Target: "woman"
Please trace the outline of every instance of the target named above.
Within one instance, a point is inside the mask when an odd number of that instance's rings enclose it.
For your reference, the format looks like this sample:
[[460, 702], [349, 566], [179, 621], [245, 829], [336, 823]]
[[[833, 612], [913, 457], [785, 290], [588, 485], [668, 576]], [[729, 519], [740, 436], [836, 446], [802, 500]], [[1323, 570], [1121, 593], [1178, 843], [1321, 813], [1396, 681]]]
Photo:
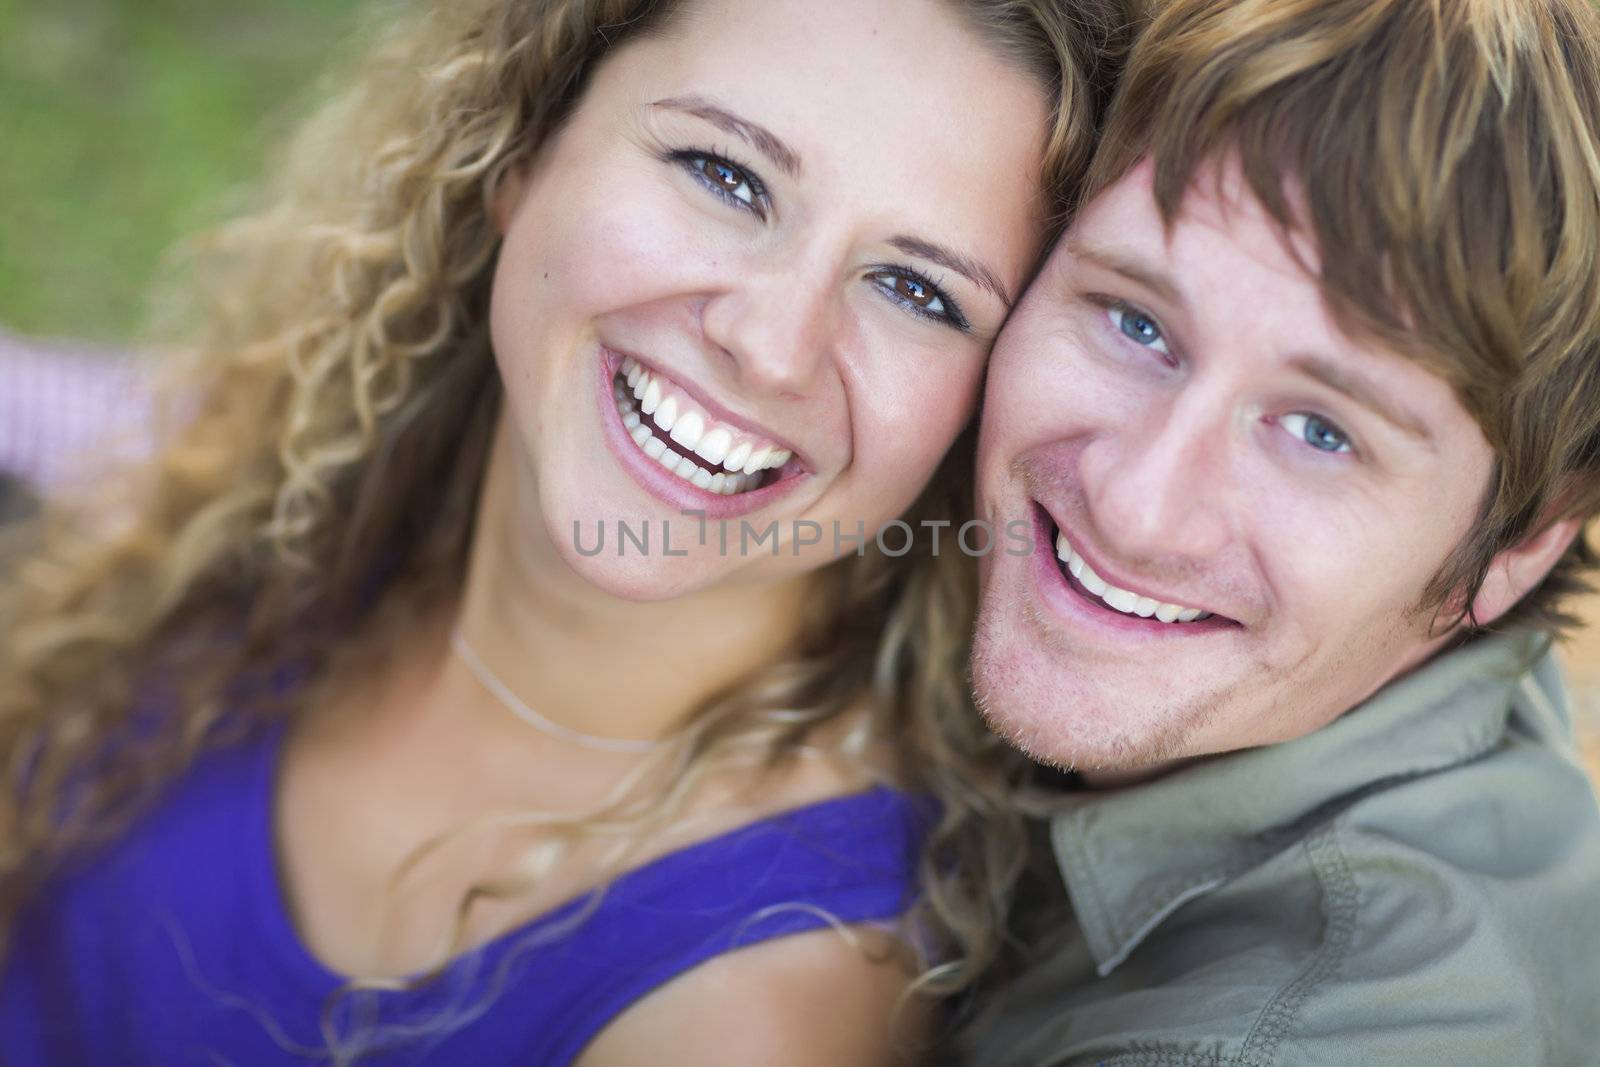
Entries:
[[[531, 1063], [883, 1063], [900, 1047], [890, 1022], [913, 977], [934, 993], [961, 987], [993, 950], [997, 906], [1019, 852], [1003, 799], [1012, 765], [969, 714], [960, 677], [969, 562], [952, 552], [878, 553], [870, 535], [896, 515], [955, 516], [969, 456], [951, 446], [972, 414], [987, 348], [1078, 181], [1094, 120], [1092, 7], [965, 0], [483, 1], [449, 5], [394, 35], [356, 88], [307, 132], [279, 207], [228, 234], [208, 271], [216, 302], [183, 388], [200, 400], [102, 544], [62, 525], [5, 595], [10, 631], [0, 683], [9, 782], [3, 874], [11, 940], [0, 1004], [0, 1057], [7, 1063], [350, 1062]], [[830, 533], [836, 524], [865, 549], [834, 563]]]

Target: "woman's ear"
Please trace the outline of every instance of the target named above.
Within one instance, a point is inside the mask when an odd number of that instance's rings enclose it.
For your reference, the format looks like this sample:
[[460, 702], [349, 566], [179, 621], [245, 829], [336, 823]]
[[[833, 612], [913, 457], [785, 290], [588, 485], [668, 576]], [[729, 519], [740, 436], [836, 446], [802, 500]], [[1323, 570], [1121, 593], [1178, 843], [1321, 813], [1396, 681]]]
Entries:
[[1568, 548], [1583, 526], [1583, 522], [1575, 517], [1555, 521], [1517, 545], [1503, 551], [1494, 558], [1481, 587], [1474, 598], [1472, 616], [1478, 625], [1487, 625], [1502, 616], [1543, 579]]
[[507, 233], [516, 211], [523, 199], [530, 177], [530, 168], [526, 160], [507, 167], [492, 194], [490, 207], [496, 230], [503, 239]]

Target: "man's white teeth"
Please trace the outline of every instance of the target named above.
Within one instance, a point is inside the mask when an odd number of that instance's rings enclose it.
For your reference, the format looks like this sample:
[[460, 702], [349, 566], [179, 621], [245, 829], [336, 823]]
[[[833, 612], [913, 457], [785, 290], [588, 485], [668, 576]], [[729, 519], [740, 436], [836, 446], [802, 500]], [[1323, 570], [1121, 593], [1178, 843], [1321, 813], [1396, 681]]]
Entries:
[[[630, 357], [623, 360], [615, 390], [616, 402], [624, 427], [643, 452], [668, 470], [702, 489], [724, 495], [733, 495], [753, 488], [762, 481], [762, 471], [780, 468], [791, 460], [793, 454], [769, 441], [753, 438], [738, 428], [720, 424], [669, 380], [648, 370]], [[711, 473], [687, 456], [693, 452], [709, 464], [724, 467], [724, 472]], [[677, 451], [666, 446], [664, 436], [680, 447]], [[652, 432], [651, 424], [660, 430], [661, 437]]]
[[1153, 617], [1163, 623], [1187, 623], [1210, 617], [1210, 613], [1176, 604], [1161, 602], [1111, 585], [1102, 579], [1072, 547], [1063, 534], [1058, 533], [1056, 544], [1056, 556], [1064, 563], [1070, 574], [1080, 582], [1086, 590], [1119, 612], [1145, 618]]

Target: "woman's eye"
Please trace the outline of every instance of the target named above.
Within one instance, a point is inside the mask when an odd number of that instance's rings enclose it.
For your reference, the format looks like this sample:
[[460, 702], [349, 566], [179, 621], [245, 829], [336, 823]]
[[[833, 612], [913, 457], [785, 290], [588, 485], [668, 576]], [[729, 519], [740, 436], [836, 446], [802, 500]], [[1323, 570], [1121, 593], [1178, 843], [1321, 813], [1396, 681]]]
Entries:
[[748, 180], [738, 168], [724, 162], [703, 157], [698, 164], [702, 174], [720, 188], [737, 198], [747, 203], [753, 203], [754, 198], [753, 190]]
[[893, 290], [899, 296], [924, 309], [937, 314], [944, 314], [945, 308], [943, 300], [930, 286], [914, 278], [899, 276], [892, 279]]
[[703, 181], [720, 196], [759, 211], [763, 191], [758, 181], [739, 167], [719, 157], [702, 154], [686, 153], [679, 157], [697, 178]]
[[1108, 308], [1108, 315], [1113, 325], [1134, 342], [1166, 356], [1171, 354], [1159, 324], [1147, 314], [1127, 304], [1117, 303]]
[[1353, 450], [1347, 435], [1334, 424], [1314, 414], [1302, 413], [1292, 413], [1279, 418], [1279, 424], [1291, 435], [1302, 440], [1313, 448], [1326, 453], [1347, 453]]
[[899, 271], [882, 270], [872, 273], [869, 278], [887, 293], [891, 299], [917, 314], [951, 324], [964, 330], [969, 327], [960, 310], [929, 280], [920, 276]]

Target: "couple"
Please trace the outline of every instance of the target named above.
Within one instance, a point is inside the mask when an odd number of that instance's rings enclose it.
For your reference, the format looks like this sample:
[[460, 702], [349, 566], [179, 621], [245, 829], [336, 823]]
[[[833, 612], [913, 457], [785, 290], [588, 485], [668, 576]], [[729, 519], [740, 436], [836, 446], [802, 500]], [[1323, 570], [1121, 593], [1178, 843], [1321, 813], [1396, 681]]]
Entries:
[[[406, 22], [302, 138], [279, 206], [222, 234], [179, 418], [111, 523], [59, 509], [3, 594], [4, 828], [0, 1056], [7, 1063], [873, 1064], [937, 1056], [969, 1064], [1583, 1063], [1596, 1047], [1600, 814], [1576, 759], [1546, 645], [1590, 560], [1580, 529], [1600, 504], [1600, 15], [1584, 0], [1170, 0], [1143, 19], [1090, 0], [695, 0], [477, 1]], [[656, 551], [585, 551], [577, 532], [654, 526]], [[709, 523], [778, 527], [778, 543], [740, 554], [703, 535]], [[975, 564], [951, 535], [976, 514], [998, 537]], [[882, 548], [872, 535], [899, 517], [916, 539]], [[1049, 785], [1019, 753], [1071, 773]], [[842, 527], [857, 543], [796, 536]]]

